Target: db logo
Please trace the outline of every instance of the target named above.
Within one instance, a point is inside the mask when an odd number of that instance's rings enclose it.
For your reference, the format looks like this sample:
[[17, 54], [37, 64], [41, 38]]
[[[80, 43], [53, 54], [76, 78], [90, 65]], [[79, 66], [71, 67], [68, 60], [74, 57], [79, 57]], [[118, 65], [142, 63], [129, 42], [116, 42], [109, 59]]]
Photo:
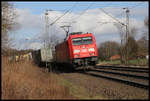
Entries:
[[84, 45], [82, 48], [86, 48]]
[[83, 48], [82, 52], [86, 52], [88, 50], [84, 49]]

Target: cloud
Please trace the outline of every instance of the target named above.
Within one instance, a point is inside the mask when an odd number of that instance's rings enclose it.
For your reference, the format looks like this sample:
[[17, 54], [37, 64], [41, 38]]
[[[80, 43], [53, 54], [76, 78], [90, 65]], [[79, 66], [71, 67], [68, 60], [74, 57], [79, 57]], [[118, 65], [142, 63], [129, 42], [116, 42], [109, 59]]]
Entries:
[[144, 18], [146, 16], [148, 16], [148, 12], [149, 12], [148, 8], [145, 7], [141, 8], [142, 7], [133, 9], [130, 10], [131, 16], [136, 17], [141, 17], [143, 14]]
[[[113, 34], [118, 34], [118, 31], [114, 24], [112, 23], [103, 24], [103, 22], [116, 22], [112, 18], [105, 14], [97, 8], [98, 9], [90, 9], [87, 11], [81, 16], [80, 17], [80, 13], [74, 13], [74, 12], [66, 14], [66, 15], [61, 18], [52, 26], [51, 25], [49, 29], [49, 33], [50, 35], [54, 34], [60, 38], [61, 39], [63, 39], [65, 36], [65, 31], [59, 26], [68, 25], [70, 24], [68, 22], [76, 21], [76, 23], [72, 23], [71, 25], [70, 32], [78, 31], [87, 32], [92, 32], [96, 37], [98, 44], [103, 41], [100, 40], [102, 36], [103, 37], [104, 37], [103, 42], [104, 41], [112, 38], [112, 40], [119, 40], [119, 35], [115, 37], [114, 38]], [[26, 29], [26, 33], [30, 32], [33, 30], [37, 30], [38, 33], [33, 36], [30, 37], [32, 41], [33, 42], [29, 44], [30, 48], [39, 48], [41, 43], [40, 42], [36, 42], [38, 36], [40, 39], [44, 38], [45, 28], [45, 20], [44, 11], [42, 14], [38, 15], [36, 13], [36, 15], [32, 13], [32, 10], [26, 9], [16, 9], [17, 13], [19, 16], [17, 19], [18, 22], [25, 31]], [[133, 26], [139, 29], [140, 29], [144, 26], [143, 24], [143, 20], [137, 20], [136, 17], [132, 18], [130, 18], [130, 27], [134, 27]], [[57, 19], [59, 17], [63, 15], [63, 13], [58, 11], [52, 11], [50, 12], [49, 13], [49, 23], [51, 23]], [[134, 12], [134, 16], [145, 16], [147, 15], [148, 8], [138, 9], [140, 8], [135, 8], [134, 10], [130, 10]], [[106, 7], [108, 8], [104, 8], [104, 10], [112, 14], [114, 17], [123, 12], [123, 10], [110, 7]], [[125, 16], [119, 17], [117, 19], [124, 23], [126, 22]], [[125, 13], [126, 12], [122, 13], [125, 14]], [[108, 36], [106, 37], [103, 36]]]
[[26, 9], [16, 9], [17, 14], [18, 16], [17, 21], [21, 26], [22, 28], [27, 29], [35, 29], [40, 28], [40, 29], [44, 28], [43, 24], [44, 25], [43, 19], [44, 19], [42, 14], [40, 15], [34, 15], [32, 12], [32, 10]]
[[33, 42], [35, 43], [31, 43], [28, 47], [28, 49], [32, 49], [36, 50], [42, 48], [43, 46], [43, 44], [41, 43]]

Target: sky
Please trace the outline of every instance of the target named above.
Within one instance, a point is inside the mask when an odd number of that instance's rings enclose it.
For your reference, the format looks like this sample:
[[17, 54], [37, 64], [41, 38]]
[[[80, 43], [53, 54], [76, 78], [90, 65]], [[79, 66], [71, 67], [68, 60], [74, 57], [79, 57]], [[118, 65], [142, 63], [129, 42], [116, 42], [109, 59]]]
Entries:
[[[71, 25], [70, 29], [70, 32], [76, 32], [80, 31], [85, 33], [88, 32], [93, 33], [95, 37], [97, 46], [106, 41], [115, 41], [119, 43], [120, 42], [120, 38], [119, 33], [117, 29], [114, 25], [113, 22], [117, 22], [109, 16], [104, 13], [100, 8], [101, 8], [106, 12], [118, 20], [123, 23], [126, 23], [126, 14], [125, 9], [122, 9], [128, 7], [130, 11], [129, 21], [129, 25], [132, 29], [132, 27], [136, 27], [138, 29], [138, 33], [137, 34], [136, 39], [139, 39], [143, 30], [144, 26], [144, 25], [143, 21], [146, 16], [148, 16], [148, 9], [149, 7], [148, 2], [115, 2], [79, 2], [75, 1], [71, 2], [64, 2], [66, 1], [60, 2], [56, 2], [52, 1], [54, 2], [10, 2], [14, 4], [14, 6], [15, 10], [18, 16], [16, 20], [19, 25], [19, 27], [9, 33], [13, 33], [9, 37], [14, 39], [15, 47], [13, 48], [22, 49], [38, 49], [42, 47], [43, 47], [43, 43], [42, 39], [45, 32], [45, 15], [44, 15], [46, 10], [52, 10], [48, 12], [48, 19], [49, 17], [48, 24], [53, 23], [57, 18], [61, 17], [58, 21], [51, 26], [49, 28], [49, 36], [53, 36], [53, 35], [57, 36], [58, 40], [63, 40], [65, 37], [65, 33], [63, 29], [59, 27], [65, 25]], [[61, 16], [66, 12], [67, 12], [62, 18]], [[71, 22], [76, 22], [74, 23], [69, 23]]]

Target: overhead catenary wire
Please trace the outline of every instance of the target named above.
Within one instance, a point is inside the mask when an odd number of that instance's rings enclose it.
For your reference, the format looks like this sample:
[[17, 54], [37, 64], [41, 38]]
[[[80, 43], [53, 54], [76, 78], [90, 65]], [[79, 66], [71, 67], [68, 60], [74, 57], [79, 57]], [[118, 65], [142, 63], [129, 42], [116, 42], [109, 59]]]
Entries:
[[[127, 8], [131, 9], [129, 10], [136, 8], [136, 7], [142, 5], [140, 4], [144, 4], [144, 2], [140, 3], [139, 3], [135, 5], [130, 7], [125, 7]], [[116, 17], [117, 17], [121, 16], [124, 12], [119, 13], [121, 14], [116, 15]], [[125, 8], [124, 6], [123, 8]]]
[[[91, 6], [96, 5], [95, 2], [91, 3], [78, 17], [76, 17], [76, 19], [79, 19]], [[74, 23], [77, 23], [77, 21], [75, 20], [74, 21], [70, 22], [70, 25]], [[110, 5], [114, 5], [112, 3], [107, 4], [107, 6], [105, 6], [105, 7], [109, 7]], [[109, 5], [109, 6], [108, 5]], [[104, 8], [104, 7], [103, 7]]]
[[[82, 15], [90, 8], [91, 5], [93, 5], [93, 3], [87, 7], [87, 9], [81, 13], [79, 17]], [[108, 3], [107, 6], [105, 6], [105, 7], [109, 7], [110, 5], [113, 5], [112, 3], [109, 3], [109, 6], [108, 6]], [[76, 23], [77, 21], [73, 21], [70, 23], [71, 26], [71, 23], [73, 24], [73, 23]], [[97, 28], [97, 26], [96, 27], [94, 27], [94, 29]], [[95, 4], [94, 5], [95, 5]], [[104, 7], [103, 7], [104, 8]], [[79, 19], [79, 18], [78, 19]]]
[[[102, 9], [104, 8], [98, 8], [100, 9], [107, 15], [114, 19], [114, 20], [118, 22], [122, 25], [125, 26], [125, 24], [120, 21], [109, 14]], [[109, 21], [105, 22], [97, 22], [102, 24], [100, 25], [103, 25], [109, 23], [115, 23], [117, 22], [112, 22]], [[94, 29], [98, 28], [96, 27], [98, 26], [94, 27]], [[122, 11], [121, 15], [123, 13]], [[120, 15], [120, 14], [119, 13], [119, 15]]]
[[[91, 7], [94, 3], [93, 2], [86, 8], [87, 9], [83, 11], [76, 19], [79, 18]], [[74, 21], [71, 22], [67, 25], [70, 26], [71, 26], [72, 23], [73, 25]], [[73, 4], [72, 11], [73, 9], [78, 3], [79, 2], [77, 2], [74, 6]], [[71, 9], [70, 8], [70, 10], [71, 10]]]
[[[76, 19], [79, 19], [90, 7], [95, 3], [92, 3], [81, 13], [80, 14], [77, 18], [76, 16]], [[73, 21], [69, 24], [73, 24], [73, 22], [78, 22], [74, 20], [75, 21]]]
[[[74, 3], [74, 2], [67, 2], [67, 3], [66, 2], [57, 2], [57, 3], [56, 2], [49, 2], [47, 4], [51, 6], [72, 6], [72, 3]], [[106, 2], [104, 3], [104, 2], [96, 2], [94, 1], [96, 3], [95, 6], [102, 6], [107, 4], [108, 5], [108, 2]], [[80, 6], [86, 6], [89, 5], [90, 2], [80, 2]], [[115, 2], [111, 2], [114, 6], [120, 6], [124, 4], [121, 2], [120, 5], [119, 4], [115, 4]], [[121, 4], [122, 3], [122, 4]], [[125, 4], [125, 3], [124, 3]]]
[[[126, 25], [117, 19], [110, 15], [106, 12], [105, 11], [105, 15], [107, 13], [109, 16], [121, 24], [121, 25], [126, 26]], [[142, 4], [143, 4], [143, 2], [139, 4], [137, 4], [131, 7], [132, 8], [134, 8]], [[118, 14], [117, 17], [123, 14], [125, 12], [121, 12], [121, 14]], [[84, 13], [86, 12], [85, 10]], [[104, 8], [104, 7], [103, 6], [103, 8]], [[103, 11], [104, 11], [104, 10], [103, 9]], [[75, 22], [75, 21], [74, 20], [74, 22]], [[107, 23], [108, 23], [108, 22], [107, 21]]]
[[91, 3], [86, 9], [87, 10], [85, 10], [80, 14], [78, 18], [80, 18], [91, 6], [95, 3]]
[[67, 13], [71, 13], [78, 3], [77, 1], [68, 11], [70, 11]]
[[[76, 7], [75, 6], [79, 3], [77, 2], [64, 14], [64, 15], [70, 11], [71, 14], [72, 11], [70, 10], [74, 10], [72, 9]], [[63, 15], [62, 16], [55, 20], [56, 21], [50, 24], [51, 25], [52, 25], [62, 17]], [[64, 24], [64, 26], [65, 26], [65, 25]], [[70, 27], [70, 26], [69, 25], [69, 27]]]
[[[78, 4], [76, 2], [73, 6], [62, 15], [55, 20], [55, 21], [50, 24], [49, 23], [47, 27], [51, 26], [54, 24], [61, 18], [65, 15], [70, 11], [74, 9], [73, 8]], [[45, 14], [48, 15], [48, 12]], [[47, 19], [48, 19], [48, 18], [47, 17]], [[48, 21], [47, 22], [48, 24]], [[49, 28], [47, 28], [47, 29], [48, 29]]]
[[[135, 8], [145, 3], [146, 2], [143, 2], [139, 3], [133, 6], [123, 7], [124, 8], [129, 8], [130, 10]], [[121, 16], [124, 12], [119, 13], [121, 14], [116, 15], [116, 17], [117, 17]]]
[[109, 14], [101, 8], [99, 9], [105, 13], [105, 14], [109, 16], [122, 25], [124, 26], [126, 25], [114, 17]]
[[[135, 7], [139, 6], [145, 2], [141, 2], [143, 3], [139, 3], [131, 7], [131, 9], [135, 8]], [[114, 22], [99, 22], [103, 25], [103, 24], [112, 23], [116, 23]], [[118, 14], [117, 17], [123, 14], [125, 12], [121, 12], [121, 14]], [[114, 17], [110, 15], [109, 16], [113, 17], [113, 19], [115, 18]], [[119, 19], [118, 22], [117, 19], [115, 19], [118, 23], [119, 20], [120, 23]], [[119, 24], [126, 25], [122, 23], [121, 23]], [[96, 5], [96, 4], [95, 3], [95, 5]], [[103, 6], [103, 8], [104, 8], [104, 7]], [[129, 6], [129, 8], [130, 8], [130, 7]], [[106, 13], [106, 12], [105, 11], [105, 13]], [[95, 28], [96, 28], [96, 27], [95, 26]]]
[[[77, 4], [80, 4], [77, 2], [73, 5], [72, 8], [70, 8], [70, 12], [69, 13], [71, 14], [71, 12], [73, 12], [73, 10], [77, 6]], [[63, 22], [63, 23], [66, 23], [66, 22]], [[72, 18], [72, 17], [69, 17]], [[71, 10], [72, 9], [72, 10]], [[68, 23], [68, 22], [67, 23]]]
[[[130, 11], [134, 11], [132, 10], [134, 9], [139, 6], [140, 6], [146, 2], [141, 2], [143, 3], [138, 3], [137, 5], [130, 7], [129, 6]], [[134, 13], [132, 13], [131, 12], [130, 17], [134, 17]]]
[[131, 7], [128, 7], [130, 10], [135, 8], [145, 3], [146, 2], [141, 2], [143, 3], [139, 3]]
[[[88, 6], [86, 9], [85, 11], [84, 9], [84, 11], [80, 13], [81, 14], [77, 16], [79, 17], [76, 17], [76, 19], [74, 21], [70, 22], [70, 24], [68, 25], [74, 24], [72, 23], [77, 22], [77, 19], [79, 19], [84, 13], [85, 15], [85, 13], [93, 4], [93, 2], [89, 5]], [[72, 10], [75, 8], [78, 3], [75, 3], [69, 10], [71, 11]], [[143, 2], [142, 3], [134, 5], [132, 8], [134, 8], [142, 4]], [[125, 12], [120, 13], [123, 14]], [[109, 6], [111, 5], [106, 4]], [[67, 12], [68, 14], [69, 12], [70, 11]], [[105, 7], [107, 7], [106, 5]], [[113, 5], [114, 5], [114, 4], [113, 3]], [[78, 4], [78, 6], [79, 6], [79, 5]], [[119, 15], [120, 15], [120, 14], [119, 13]], [[118, 16], [118, 15], [117, 14], [117, 16]], [[58, 18], [58, 20], [59, 20], [59, 19]]]
[[[78, 2], [76, 2], [70, 9], [70, 14], [76, 6], [77, 6]], [[72, 10], [72, 11], [71, 12], [71, 10]]]
[[[96, 4], [92, 3], [81, 13], [78, 17], [75, 18], [78, 19], [91, 7], [92, 6]], [[69, 26], [70, 25], [74, 23], [77, 23], [77, 21], [73, 20], [75, 21], [70, 22]], [[111, 3], [109, 3], [109, 6], [104, 6], [106, 7], [108, 7], [113, 4]], [[104, 7], [103, 6], [103, 8], [104, 8]], [[96, 28], [96, 27], [95, 26], [95, 28]]]
[[[95, 5], [95, 3], [93, 2], [82, 12], [76, 18], [76, 19], [79, 19], [91, 6]], [[76, 22], [75, 20], [70, 23]], [[112, 3], [109, 4], [109, 6], [112, 5]], [[108, 7], [108, 3], [107, 6], [104, 7]], [[102, 6], [103, 4], [101, 4]], [[103, 7], [103, 8], [105, 8]], [[100, 4], [99, 5], [100, 5]], [[80, 5], [81, 6], [81, 5]]]
[[48, 25], [51, 26], [54, 24], [61, 18], [74, 8], [77, 4], [76, 2], [73, 6], [62, 15], [55, 20], [55, 21]]
[[57, 21], [61, 18], [70, 11], [68, 9], [62, 16], [58, 17], [55, 21], [50, 24], [49, 23], [49, 27], [51, 24], [51, 26], [56, 23], [56, 20]]
[[[70, 9], [70, 13], [69, 11], [70, 15], [73, 10], [77, 5], [78, 4], [80, 3], [76, 2]], [[63, 23], [70, 23], [68, 22], [60, 22]], [[70, 17], [71, 18], [74, 16]], [[71, 12], [71, 10], [72, 10], [72, 11]]]

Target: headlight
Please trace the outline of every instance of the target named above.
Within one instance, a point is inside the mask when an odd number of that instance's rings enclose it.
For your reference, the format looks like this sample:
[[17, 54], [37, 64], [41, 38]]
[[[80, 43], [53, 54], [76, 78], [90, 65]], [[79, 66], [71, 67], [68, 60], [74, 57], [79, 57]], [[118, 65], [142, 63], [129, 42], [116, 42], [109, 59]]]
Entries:
[[74, 53], [79, 53], [81, 51], [79, 50], [74, 50]]
[[79, 57], [78, 53], [77, 55], [76, 53], [75, 57]]
[[93, 56], [96, 54], [94, 53], [89, 54]]
[[93, 48], [89, 48], [89, 51], [95, 51], [95, 49]]

